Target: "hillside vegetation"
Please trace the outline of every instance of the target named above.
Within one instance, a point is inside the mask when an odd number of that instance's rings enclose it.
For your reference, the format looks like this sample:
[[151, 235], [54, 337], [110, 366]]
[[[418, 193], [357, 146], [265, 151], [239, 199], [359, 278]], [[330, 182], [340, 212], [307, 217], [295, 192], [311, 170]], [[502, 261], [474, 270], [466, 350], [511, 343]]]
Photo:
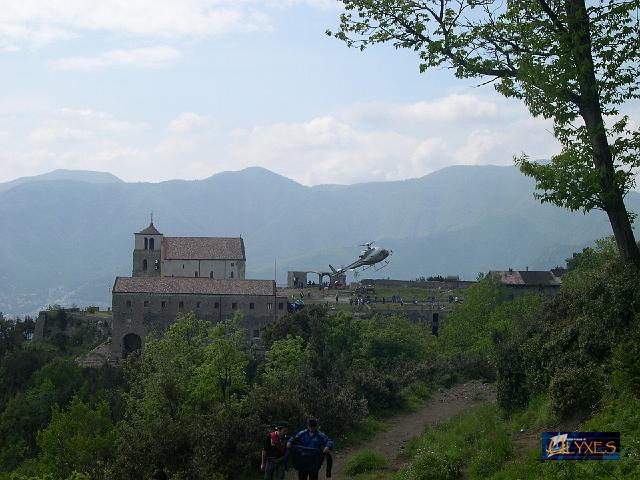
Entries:
[[[266, 357], [262, 357], [239, 329], [237, 320], [211, 325], [188, 314], [180, 317], [161, 338], [150, 337], [142, 355], [129, 357], [122, 369], [83, 370], [76, 366], [65, 346], [25, 341], [23, 336], [15, 336], [11, 349], [2, 356], [2, 378], [11, 388], [5, 388], [0, 410], [0, 478], [77, 478], [77, 473], [92, 478], [145, 478], [162, 467], [175, 479], [236, 478], [258, 472], [260, 440], [272, 422], [283, 418], [300, 427], [309, 413], [320, 416], [323, 427], [341, 444], [356, 431], [365, 433], [379, 424], [373, 417], [410, 406], [429, 393], [425, 383], [437, 384], [443, 374], [437, 366], [435, 342], [428, 331], [399, 318], [356, 319], [344, 314], [329, 316], [324, 308], [313, 307], [279, 320], [265, 334]], [[22, 326], [5, 320], [4, 324], [14, 329]], [[25, 358], [19, 365], [14, 360], [16, 355]]]
[[[429, 431], [410, 446], [407, 465], [398, 472], [372, 456], [362, 453], [363, 478], [432, 479], [481, 478], [638, 478], [640, 474], [640, 320], [640, 286], [636, 273], [620, 265], [612, 242], [606, 241], [574, 258], [559, 295], [550, 298], [534, 295], [512, 296], [489, 277], [467, 290], [465, 302], [444, 322], [439, 337], [400, 318], [357, 319], [346, 313], [331, 315], [317, 305], [279, 319], [264, 333], [265, 356], [246, 340], [236, 320], [212, 326], [190, 314], [180, 317], [161, 338], [149, 338], [144, 353], [129, 357], [122, 369], [87, 370], [78, 368], [72, 359], [84, 347], [28, 342], [29, 324], [2, 321], [2, 348], [0, 359], [0, 479], [147, 479], [157, 468], [164, 468], [171, 479], [254, 478], [259, 466], [260, 439], [275, 420], [286, 419], [297, 429], [308, 414], [319, 415], [323, 427], [339, 444], [369, 435], [381, 427], [378, 418], [415, 405], [433, 389], [446, 387], [469, 377], [495, 381], [498, 405], [482, 407]], [[621, 462], [540, 463], [539, 432], [562, 427], [622, 432], [623, 456]]]
[[[588, 249], [571, 262], [572, 271], [564, 277], [561, 292], [550, 300], [532, 294], [508, 301], [504, 291], [487, 279], [470, 289], [466, 304], [454, 314], [444, 326], [438, 350], [445, 355], [488, 363], [496, 376], [498, 406], [484, 406], [428, 431], [411, 445], [408, 465], [395, 474], [381, 473], [367, 477], [371, 479], [429, 479], [440, 480], [464, 478], [477, 479], [543, 479], [552, 478], [585, 479], [605, 478], [638, 479], [640, 475], [640, 290], [637, 273], [621, 265], [612, 241], [602, 241], [596, 249]], [[540, 432], [557, 430], [606, 431], [621, 432], [622, 456], [620, 462], [541, 462]]]

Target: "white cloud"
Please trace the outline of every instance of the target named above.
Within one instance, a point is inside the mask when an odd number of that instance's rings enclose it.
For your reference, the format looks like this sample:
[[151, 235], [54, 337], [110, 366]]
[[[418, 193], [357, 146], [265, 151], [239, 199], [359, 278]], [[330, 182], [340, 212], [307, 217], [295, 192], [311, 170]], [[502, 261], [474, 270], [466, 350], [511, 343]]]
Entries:
[[339, 115], [350, 122], [369, 123], [378, 125], [406, 127], [410, 123], [418, 124], [433, 123], [439, 124], [446, 123], [467, 123], [480, 120], [487, 121], [497, 117], [499, 112], [498, 103], [479, 96], [453, 94], [433, 101], [423, 101], [412, 103], [397, 104], [385, 102], [374, 102], [355, 105], [341, 111]]
[[58, 27], [46, 25], [38, 25], [36, 26], [22, 23], [4, 22], [0, 15], [0, 50], [11, 51], [19, 50], [21, 46], [25, 46], [30, 49], [36, 49], [44, 47], [52, 43], [73, 38], [77, 36], [74, 32]]
[[31, 142], [42, 143], [49, 143], [58, 141], [75, 140], [88, 139], [91, 135], [90, 131], [64, 126], [59, 126], [55, 127], [44, 127], [33, 130], [29, 135], [29, 139]]
[[263, 31], [273, 29], [269, 9], [303, 5], [321, 8], [336, 8], [337, 3], [332, 0], [178, 0], [102, 0], [98, 1], [76, 0], [4, 0], [0, 12], [0, 48], [7, 50], [41, 47], [57, 41], [74, 37], [88, 31], [107, 32], [122, 35], [162, 38], [193, 37], [224, 34], [237, 32]]
[[548, 133], [550, 122], [532, 119], [524, 108], [505, 102], [498, 97], [453, 96], [433, 101], [402, 104], [386, 103], [362, 104], [344, 108], [335, 114], [316, 118], [306, 122], [272, 125], [236, 132], [230, 151], [231, 156], [239, 166], [258, 164], [294, 178], [306, 184], [333, 183], [349, 183], [378, 180], [396, 180], [421, 176], [450, 165], [513, 164], [513, 156], [525, 151], [535, 158], [548, 158], [559, 150], [554, 137]]
[[49, 64], [55, 68], [67, 70], [94, 71], [112, 67], [162, 68], [167, 66], [178, 60], [181, 56], [180, 52], [174, 48], [166, 46], [153, 47], [130, 49], [118, 49], [108, 51], [96, 56], [90, 57], [77, 57], [63, 58], [51, 61]]
[[[428, 104], [423, 103], [356, 105], [303, 121], [274, 123], [232, 130], [201, 113], [183, 112], [169, 122], [154, 127], [90, 109], [44, 108], [34, 115], [30, 102], [18, 103], [6, 111], [0, 110], [0, 132], [4, 132], [1, 139], [0, 164], [0, 181], [59, 168], [79, 168], [109, 171], [128, 181], [157, 181], [175, 178], [202, 178], [223, 170], [234, 170], [253, 165], [263, 166], [305, 184], [338, 183], [396, 180], [421, 176], [450, 165], [463, 164], [492, 164], [511, 165], [513, 154], [528, 153], [533, 158], [548, 158], [558, 150], [548, 122], [531, 118], [524, 108], [504, 101], [495, 95], [475, 98], [446, 97]], [[392, 122], [373, 122], [379, 112], [389, 112]]]
[[192, 112], [185, 112], [181, 114], [169, 124], [168, 129], [171, 132], [180, 134], [193, 132], [201, 129], [209, 125], [209, 120], [205, 117]]

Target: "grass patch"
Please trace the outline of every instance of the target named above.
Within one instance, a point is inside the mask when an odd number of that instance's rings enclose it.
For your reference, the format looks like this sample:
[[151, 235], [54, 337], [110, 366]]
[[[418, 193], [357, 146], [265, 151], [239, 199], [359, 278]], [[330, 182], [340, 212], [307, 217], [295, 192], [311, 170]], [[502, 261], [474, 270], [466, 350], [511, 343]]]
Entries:
[[512, 443], [522, 428], [538, 435], [541, 431], [558, 428], [547, 399], [542, 396], [533, 399], [527, 409], [506, 418], [496, 406], [481, 406], [428, 431], [422, 437], [412, 440], [409, 444], [410, 465], [391, 478], [399, 480], [445, 480], [461, 478], [463, 470], [467, 470], [465, 478], [500, 480], [544, 480], [549, 478], [580, 479], [612, 478], [630, 480], [640, 478], [640, 398], [627, 396], [611, 400], [593, 417], [577, 428], [582, 431], [620, 431], [622, 442], [621, 460], [616, 462], [541, 462], [539, 441], [535, 447], [523, 450], [524, 446]]
[[512, 455], [513, 451], [508, 425], [501, 419], [499, 409], [492, 405], [477, 407], [470, 412], [453, 418], [449, 422], [429, 430], [421, 437], [410, 442], [409, 450], [412, 457], [411, 464], [400, 473], [399, 478], [418, 480], [436, 479], [441, 480], [456, 479], [460, 477], [463, 467], [468, 466], [468, 479], [486, 479], [499, 470]]
[[424, 404], [424, 402], [431, 397], [432, 391], [426, 383], [421, 381], [416, 381], [401, 390], [400, 395], [408, 411], [414, 411]]
[[546, 395], [539, 395], [531, 399], [526, 409], [522, 411], [511, 414], [511, 423], [514, 430], [519, 431], [520, 429], [529, 430], [534, 430], [551, 429], [551, 427], [557, 425], [558, 420], [552, 412], [549, 400]]
[[373, 437], [377, 433], [385, 429], [386, 425], [385, 422], [374, 417], [366, 417], [355, 424], [349, 431], [335, 439], [336, 448], [340, 449], [349, 446], [361, 443]]
[[387, 459], [382, 454], [365, 449], [357, 452], [350, 458], [345, 468], [346, 475], [353, 476], [378, 471], [387, 467], [388, 463]]

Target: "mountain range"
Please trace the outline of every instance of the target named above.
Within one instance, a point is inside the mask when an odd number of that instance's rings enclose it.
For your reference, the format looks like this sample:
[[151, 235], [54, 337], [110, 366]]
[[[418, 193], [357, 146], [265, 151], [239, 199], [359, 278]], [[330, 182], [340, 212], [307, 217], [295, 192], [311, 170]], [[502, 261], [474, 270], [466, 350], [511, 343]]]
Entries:
[[[110, 306], [110, 290], [116, 275], [130, 275], [133, 234], [147, 226], [152, 210], [156, 227], [167, 236], [242, 236], [246, 242], [247, 278], [273, 278], [275, 268], [278, 284], [286, 282], [286, 270], [327, 270], [329, 263], [337, 267], [351, 262], [360, 252], [359, 244], [373, 240], [394, 251], [390, 264], [378, 272], [367, 271], [365, 277], [413, 278], [438, 274], [474, 279], [478, 272], [511, 268], [547, 269], [563, 264], [566, 257], [610, 233], [610, 226], [603, 212], [583, 214], [540, 203], [533, 197], [534, 183], [513, 167], [485, 166], [453, 166], [416, 179], [348, 185], [324, 185], [309, 187], [259, 167], [220, 173], [203, 180], [150, 183], [127, 183], [108, 173], [61, 170], [0, 184], [0, 311], [14, 315], [31, 313], [50, 303]], [[640, 194], [631, 191], [625, 200], [630, 211], [640, 212]]]

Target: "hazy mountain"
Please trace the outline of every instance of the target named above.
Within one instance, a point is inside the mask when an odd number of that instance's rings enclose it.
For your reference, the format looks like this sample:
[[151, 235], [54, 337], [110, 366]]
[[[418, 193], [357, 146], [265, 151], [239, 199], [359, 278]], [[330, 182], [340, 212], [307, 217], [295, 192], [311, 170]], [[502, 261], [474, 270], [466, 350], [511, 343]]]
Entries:
[[109, 173], [103, 172], [58, 169], [41, 175], [26, 177], [21, 177], [9, 182], [0, 183], [0, 191], [7, 190], [19, 185], [26, 183], [44, 181], [69, 180], [75, 180], [90, 183], [112, 183], [123, 182], [119, 178]]
[[[160, 183], [126, 183], [109, 174], [61, 171], [0, 185], [0, 311], [15, 313], [31, 312], [49, 303], [110, 305], [110, 291], [115, 275], [130, 275], [133, 233], [147, 226], [153, 209], [156, 227], [167, 236], [243, 236], [247, 249], [247, 274], [255, 278], [272, 278], [276, 260], [279, 284], [285, 281], [287, 269], [326, 270], [329, 262], [336, 266], [348, 263], [359, 253], [358, 244], [375, 239], [395, 251], [389, 266], [376, 274], [369, 271], [366, 276], [409, 278], [433, 274], [456, 274], [473, 279], [477, 272], [510, 267], [544, 269], [563, 264], [567, 256], [611, 232], [606, 217], [600, 213], [585, 215], [538, 203], [532, 196], [533, 182], [513, 167], [479, 166], [450, 167], [426, 176], [405, 181], [307, 187], [264, 169], [255, 167], [236, 172], [225, 172], [200, 181], [171, 181]], [[631, 210], [640, 211], [640, 195], [632, 191], [626, 201]]]

